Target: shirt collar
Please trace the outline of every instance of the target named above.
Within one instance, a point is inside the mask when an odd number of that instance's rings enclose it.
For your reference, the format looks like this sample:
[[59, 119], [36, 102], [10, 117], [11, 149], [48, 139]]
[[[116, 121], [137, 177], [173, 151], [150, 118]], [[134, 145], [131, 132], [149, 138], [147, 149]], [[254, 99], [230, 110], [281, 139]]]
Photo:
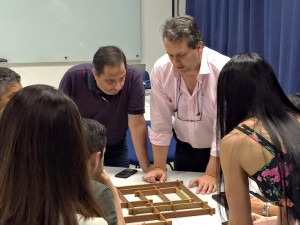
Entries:
[[87, 77], [88, 90], [89, 89], [95, 91], [99, 91], [98, 87], [97, 86], [96, 81], [92, 73], [92, 71], [89, 71]]
[[210, 74], [210, 69], [208, 63], [207, 56], [205, 48], [205, 46], [202, 51], [201, 65], [200, 68], [199, 75], [203, 75]]

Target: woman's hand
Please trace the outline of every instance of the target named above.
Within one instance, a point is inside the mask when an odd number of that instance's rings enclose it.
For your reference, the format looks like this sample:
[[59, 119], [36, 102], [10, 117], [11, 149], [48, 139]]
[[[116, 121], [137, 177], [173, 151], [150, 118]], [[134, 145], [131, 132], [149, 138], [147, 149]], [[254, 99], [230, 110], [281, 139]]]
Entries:
[[258, 214], [254, 213], [252, 213], [252, 217], [253, 225], [276, 225], [277, 217], [277, 216], [268, 217], [262, 216]]

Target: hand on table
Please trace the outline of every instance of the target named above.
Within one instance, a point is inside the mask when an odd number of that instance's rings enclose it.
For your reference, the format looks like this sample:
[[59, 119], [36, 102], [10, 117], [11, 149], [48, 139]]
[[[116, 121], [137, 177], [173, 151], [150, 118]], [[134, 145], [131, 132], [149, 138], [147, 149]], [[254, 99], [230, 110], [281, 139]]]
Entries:
[[277, 217], [277, 216], [268, 217], [262, 216], [258, 214], [254, 213], [252, 213], [252, 220], [254, 225], [276, 225]]
[[189, 183], [189, 187], [192, 187], [197, 186], [196, 193], [199, 194], [199, 193], [204, 194], [210, 194], [214, 192], [216, 192], [217, 185], [216, 184], [216, 178], [212, 176], [208, 175], [204, 175], [196, 178], [191, 179]]
[[152, 168], [151, 168], [149, 172], [148, 172], [143, 175], [143, 179], [148, 182], [153, 183], [157, 182], [157, 181], [161, 182], [165, 182], [167, 179], [167, 175], [166, 170], [165, 172], [162, 168], [154, 167]]

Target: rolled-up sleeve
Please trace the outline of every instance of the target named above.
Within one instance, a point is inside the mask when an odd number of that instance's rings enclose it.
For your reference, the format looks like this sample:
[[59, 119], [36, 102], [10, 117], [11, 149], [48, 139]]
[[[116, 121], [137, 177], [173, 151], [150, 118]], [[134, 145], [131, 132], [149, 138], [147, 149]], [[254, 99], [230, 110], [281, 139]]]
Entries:
[[170, 71], [165, 69], [156, 63], [153, 68], [151, 72], [151, 87], [150, 108], [151, 124], [151, 128], [148, 128], [150, 141], [153, 144], [161, 146], [168, 146], [172, 137], [172, 117], [174, 114], [174, 105], [172, 99], [168, 96], [166, 91], [170, 88], [175, 88], [173, 80], [174, 80], [173, 74], [167, 74], [162, 71]]

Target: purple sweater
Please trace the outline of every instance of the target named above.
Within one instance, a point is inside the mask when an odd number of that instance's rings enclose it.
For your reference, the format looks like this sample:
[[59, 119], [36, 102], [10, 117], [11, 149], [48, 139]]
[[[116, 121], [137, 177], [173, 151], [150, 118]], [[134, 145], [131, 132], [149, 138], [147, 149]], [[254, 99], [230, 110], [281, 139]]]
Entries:
[[[79, 109], [81, 116], [85, 118], [95, 119], [104, 125], [107, 129], [107, 145], [114, 145], [119, 143], [125, 137], [126, 131], [128, 128], [128, 114], [144, 114], [145, 110], [144, 106], [145, 102], [144, 88], [142, 78], [142, 76], [138, 70], [128, 64], [127, 67], [124, 86], [120, 92], [116, 95], [107, 95], [100, 90], [96, 85], [96, 82], [92, 73], [92, 65], [89, 63], [77, 65], [69, 69], [64, 75], [60, 83], [59, 88], [61, 90], [73, 99]], [[103, 100], [103, 96], [107, 101]]]

